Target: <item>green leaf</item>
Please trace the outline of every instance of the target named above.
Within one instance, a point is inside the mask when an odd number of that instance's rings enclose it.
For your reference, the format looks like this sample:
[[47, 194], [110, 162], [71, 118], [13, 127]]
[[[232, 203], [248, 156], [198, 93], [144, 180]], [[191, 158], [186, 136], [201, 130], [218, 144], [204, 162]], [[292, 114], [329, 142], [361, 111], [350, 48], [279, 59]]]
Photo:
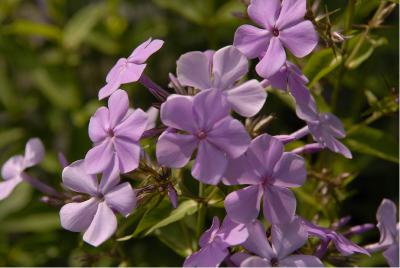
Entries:
[[398, 144], [395, 139], [390, 136], [386, 133], [380, 130], [365, 126], [364, 126], [351, 133], [345, 141], [352, 151], [373, 156], [397, 163], [399, 162], [398, 149]]
[[63, 41], [65, 47], [73, 50], [79, 47], [82, 42], [101, 19], [103, 19], [106, 12], [106, 6], [102, 3], [88, 5], [82, 9], [77, 12], [67, 23], [64, 30]]
[[[363, 34], [361, 34], [351, 40], [349, 44], [350, 49], [352, 47], [357, 49], [357, 52], [349, 58], [346, 62], [346, 66], [350, 69], [354, 69], [358, 67], [363, 63], [370, 58], [376, 48], [380, 46], [384, 45], [388, 43], [387, 39], [383, 37], [375, 39], [373, 37], [369, 36], [367, 38], [363, 38]], [[357, 48], [359, 42], [363, 43]]]
[[185, 217], [185, 216], [194, 214], [197, 210], [198, 208], [198, 204], [196, 201], [192, 200], [188, 200], [179, 204], [179, 205], [176, 209], [172, 210], [168, 216], [157, 223], [150, 228], [145, 234], [146, 235], [150, 234], [152, 232], [157, 229], [178, 221]]
[[312, 86], [321, 79], [326, 76], [338, 67], [342, 61], [342, 57], [339, 55], [335, 55], [332, 50], [328, 48], [329, 49], [324, 49], [314, 53], [312, 55], [304, 67], [303, 71], [310, 81], [309, 87]]
[[196, 243], [195, 238], [195, 233], [186, 234], [185, 236], [185, 231], [190, 231], [182, 229], [186, 227], [179, 224], [175, 224], [173, 225], [169, 225], [163, 228], [158, 229], [154, 232], [158, 239], [181, 256], [185, 257], [193, 253], [193, 251], [191, 247], [192, 243]]
[[56, 26], [49, 24], [40, 23], [26, 20], [17, 20], [11, 24], [4, 27], [3, 29], [3, 33], [8, 34], [14, 34], [26, 36], [28, 35], [33, 36], [37, 36], [45, 38], [56, 41], [61, 43], [62, 37], [62, 33], [61, 29]]
[[11, 219], [2, 221], [0, 225], [0, 232], [12, 233], [27, 232], [47, 232], [58, 229], [60, 228], [59, 215], [58, 213], [36, 213], [38, 214], [29, 215], [18, 218]]
[[[30, 203], [32, 193], [32, 189], [30, 185], [26, 183], [22, 183], [16, 187], [9, 197], [1, 201], [0, 202], [0, 221], [9, 215], [20, 210]], [[0, 225], [2, 224], [1, 222]]]
[[20, 128], [13, 128], [11, 129], [5, 130], [0, 132], [0, 148], [13, 143], [21, 139], [24, 135], [24, 130]]

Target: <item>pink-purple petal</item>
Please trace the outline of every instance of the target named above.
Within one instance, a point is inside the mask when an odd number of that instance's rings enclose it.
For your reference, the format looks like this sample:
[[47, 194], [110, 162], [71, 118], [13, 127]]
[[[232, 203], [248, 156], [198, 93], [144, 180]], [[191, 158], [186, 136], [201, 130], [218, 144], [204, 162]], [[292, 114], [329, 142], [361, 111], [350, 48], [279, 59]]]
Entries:
[[294, 194], [287, 188], [270, 185], [267, 185], [264, 189], [264, 204], [263, 209], [265, 218], [270, 222], [274, 224], [281, 224], [290, 222], [293, 218], [295, 214], [296, 206], [296, 200]]
[[109, 123], [111, 128], [113, 128], [120, 123], [125, 116], [128, 111], [129, 107], [129, 100], [128, 95], [125, 91], [121, 90], [117, 90], [112, 94], [108, 100], [109, 116]]
[[88, 151], [85, 157], [85, 165], [86, 171], [90, 174], [97, 174], [102, 172], [110, 163], [113, 159], [114, 152], [113, 147], [111, 140], [107, 138], [97, 145]]
[[131, 54], [128, 59], [131, 62], [138, 63], [136, 64], [144, 63], [150, 56], [156, 52], [163, 46], [164, 42], [163, 40], [157, 39], [152, 40], [150, 37], [149, 39], [144, 42], [135, 49]]
[[242, 244], [245, 249], [259, 256], [269, 260], [276, 257], [276, 255], [273, 250], [267, 238], [265, 229], [261, 222], [257, 220], [256, 220], [248, 224], [247, 225], [249, 236], [247, 240]]
[[240, 223], [248, 223], [257, 218], [259, 213], [262, 194], [262, 190], [261, 190], [259, 185], [252, 185], [239, 190], [230, 193], [225, 199], [224, 203], [228, 216], [233, 220]]
[[123, 138], [116, 138], [114, 141], [115, 152], [116, 152], [118, 158], [119, 166], [118, 166], [121, 173], [126, 173], [131, 171], [137, 168], [139, 164], [140, 158], [140, 153], [141, 149], [139, 144], [136, 142], [129, 139]]
[[400, 244], [396, 243], [392, 245], [382, 253], [387, 262], [391, 267], [399, 267], [399, 245]]
[[117, 226], [117, 220], [112, 210], [107, 206], [106, 202], [100, 202], [98, 206], [96, 213], [90, 225], [83, 235], [83, 240], [93, 246], [97, 247], [111, 237], [116, 230]]
[[194, 122], [193, 109], [193, 98], [188, 96], [176, 95], [170, 95], [166, 101], [161, 106], [160, 113], [161, 121], [167, 126], [189, 132], [193, 132], [197, 129]]
[[6, 198], [11, 194], [14, 189], [22, 180], [20, 176], [17, 176], [10, 179], [4, 181], [0, 181], [0, 201]]
[[280, 12], [279, 17], [276, 22], [276, 26], [280, 29], [283, 29], [289, 27], [302, 21], [303, 21], [306, 13], [306, 0], [283, 0], [282, 3], [282, 7]]
[[98, 206], [98, 201], [93, 197], [88, 200], [80, 203], [69, 203], [63, 206], [60, 211], [60, 217], [61, 225], [64, 229], [75, 232], [80, 232], [86, 230], [90, 225], [96, 213]]
[[220, 222], [218, 217], [216, 216], [214, 216], [212, 222], [212, 224], [209, 229], [206, 230], [201, 236], [199, 240], [199, 243], [200, 247], [205, 247], [208, 243], [212, 242], [213, 239], [217, 233], [220, 227]]
[[252, 168], [246, 153], [236, 158], [232, 159], [231, 157], [228, 161], [228, 165], [224, 174], [223, 183], [226, 185], [230, 185], [247, 184], [252, 185], [257, 184], [261, 184], [264, 178], [257, 172]]
[[177, 77], [180, 83], [186, 86], [191, 86], [200, 89], [207, 89], [211, 87], [211, 74], [209, 68], [209, 62], [207, 57], [204, 53], [197, 51], [185, 53], [178, 59], [177, 64]]
[[285, 62], [286, 60], [286, 53], [280, 39], [276, 37], [272, 37], [271, 39], [266, 53], [261, 60], [256, 66], [256, 70], [257, 74], [264, 78], [268, 79], [271, 76], [278, 72]]
[[279, 261], [279, 266], [284, 267], [322, 267], [324, 266], [320, 259], [315, 256], [309, 255], [291, 255]]
[[235, 222], [227, 216], [226, 216], [222, 224], [218, 233], [220, 234], [217, 234], [221, 237], [223, 242], [228, 246], [233, 246], [238, 245], [246, 241], [249, 235], [248, 232], [248, 228], [247, 230], [246, 225]]
[[312, 52], [318, 43], [318, 36], [314, 28], [313, 24], [309, 21], [304, 21], [291, 27], [280, 31], [280, 39], [287, 48], [297, 57], [301, 58], [307, 55]]
[[120, 74], [118, 81], [122, 84], [130, 83], [138, 81], [139, 79], [142, 75], [147, 65], [145, 64], [137, 64], [129, 62], [127, 62], [123, 70]]
[[267, 29], [272, 29], [275, 25], [277, 19], [281, 8], [281, 4], [280, 0], [252, 0], [249, 6], [247, 11], [250, 18], [259, 25]]
[[21, 155], [17, 155], [10, 158], [3, 164], [1, 172], [2, 177], [4, 180], [8, 180], [17, 177], [22, 173], [25, 168], [24, 163], [24, 157]]
[[109, 120], [109, 113], [108, 108], [104, 107], [100, 107], [90, 119], [89, 125], [88, 130], [89, 128], [89, 136], [92, 142], [98, 142], [106, 138], [108, 134], [107, 130], [108, 131], [110, 127]]
[[147, 127], [148, 121], [148, 116], [143, 110], [139, 109], [135, 109], [133, 112], [129, 113], [114, 129], [114, 133], [117, 138], [123, 138], [128, 139], [134, 141], [138, 141]]
[[233, 45], [243, 53], [247, 58], [251, 59], [256, 58], [263, 54], [267, 49], [271, 37], [271, 33], [267, 30], [258, 28], [251, 25], [242, 25], [236, 30], [234, 38]]
[[25, 149], [24, 162], [24, 166], [25, 168], [34, 166], [41, 162], [43, 160], [45, 152], [44, 146], [42, 142], [39, 138], [31, 138], [27, 143]]
[[305, 180], [307, 172], [306, 171], [304, 159], [296, 154], [292, 153], [285, 152], [280, 159], [274, 169], [273, 180], [273, 184], [277, 186], [284, 187], [297, 187], [302, 186]]
[[229, 252], [226, 248], [221, 247], [216, 243], [212, 243], [202, 248], [198, 251], [187, 257], [183, 265], [183, 267], [218, 267], [224, 259], [228, 256]]
[[134, 191], [129, 183], [125, 181], [125, 183], [120, 184], [113, 188], [104, 195], [107, 205], [112, 209], [117, 211], [126, 217], [130, 216], [129, 215], [136, 206], [136, 196]]
[[378, 222], [377, 226], [380, 232], [380, 239], [379, 243], [382, 245], [389, 245], [395, 242], [396, 235], [398, 235], [396, 228], [398, 218], [397, 217], [397, 209], [395, 204], [391, 200], [387, 199], [383, 199], [377, 211], [376, 216]]
[[256, 256], [252, 256], [248, 258], [242, 261], [242, 262], [240, 265], [240, 267], [272, 267], [270, 260]]
[[68, 166], [63, 169], [62, 174], [62, 180], [64, 185], [71, 190], [80, 193], [86, 193], [92, 196], [96, 195], [98, 191], [98, 184], [97, 179], [95, 175], [90, 175], [86, 172], [84, 160], [79, 160], [72, 163]]

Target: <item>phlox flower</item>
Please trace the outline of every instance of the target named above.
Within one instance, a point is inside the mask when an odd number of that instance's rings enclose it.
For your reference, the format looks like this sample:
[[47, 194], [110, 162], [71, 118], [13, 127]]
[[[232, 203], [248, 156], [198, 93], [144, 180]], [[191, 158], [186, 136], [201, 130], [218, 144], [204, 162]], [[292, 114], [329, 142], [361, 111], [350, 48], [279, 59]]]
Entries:
[[100, 89], [98, 96], [100, 100], [105, 98], [109, 96], [120, 87], [121, 84], [124, 84], [138, 81], [147, 65], [145, 62], [150, 56], [159, 50], [162, 46], [164, 42], [158, 39], [152, 40], [150, 37], [149, 39], [137, 47], [131, 54], [128, 58], [120, 58], [117, 62], [112, 68], [107, 75], [106, 80], [107, 84]]
[[186, 53], [179, 58], [177, 62], [177, 78], [182, 85], [194, 87], [201, 90], [212, 89], [221, 91], [223, 96], [226, 97], [229, 104], [234, 111], [243, 116], [248, 117], [253, 116], [260, 111], [264, 104], [267, 96], [266, 92], [258, 81], [254, 79], [236, 86], [236, 82], [243, 78], [248, 71], [248, 62], [245, 56], [238, 50], [235, 47], [227, 46], [215, 52], [211, 51], [202, 52], [198, 51]]
[[260, 62], [256, 65], [256, 70], [259, 75], [264, 78], [268, 78], [279, 70], [286, 60], [286, 55], [285, 48], [289, 49], [292, 54], [300, 58], [306, 56], [314, 49], [318, 42], [318, 36], [312, 23], [304, 18], [306, 11], [306, 0], [252, 0], [247, 10], [249, 16], [260, 28], [250, 25], [243, 25], [238, 28], [235, 34], [234, 41], [234, 46], [236, 47], [249, 58], [261, 58]]
[[212, 226], [206, 231], [202, 235], [199, 240], [200, 250], [187, 257], [183, 265], [185, 267], [218, 267], [223, 260], [229, 255], [228, 247], [237, 245], [242, 243], [248, 238], [248, 232], [245, 225], [236, 223], [227, 217], [226, 216], [221, 226], [218, 217], [213, 218]]
[[0, 182], [0, 200], [2, 200], [9, 196], [13, 190], [19, 183], [23, 181], [26, 176], [24, 171], [28, 168], [36, 165], [42, 161], [44, 157], [45, 150], [43, 144], [40, 139], [36, 138], [31, 138], [27, 143], [25, 149], [25, 155], [17, 155], [12, 157], [6, 161], [2, 167], [1, 174], [4, 180], [5, 181]]
[[292, 222], [285, 224], [273, 224], [271, 228], [271, 244], [266, 237], [266, 232], [262, 224], [257, 220], [247, 225], [249, 235], [247, 240], [242, 245], [246, 250], [258, 256], [253, 256], [246, 253], [238, 253], [233, 255], [231, 259], [234, 263], [243, 267], [323, 267], [322, 263], [317, 256], [296, 254], [290, 255], [305, 244], [308, 237], [307, 233], [300, 220], [296, 218]]
[[196, 148], [197, 148], [197, 155], [192, 170], [193, 177], [207, 184], [218, 184], [225, 171], [229, 157], [238, 157], [246, 151], [250, 141], [250, 138], [245, 128], [240, 122], [229, 115], [229, 106], [226, 100], [222, 95], [220, 91], [214, 90], [204, 90], [193, 97], [178, 95], [173, 95], [169, 96], [166, 102], [161, 105], [160, 114], [162, 123], [170, 128], [159, 137], [156, 147], [156, 153], [159, 164], [173, 168], [181, 168], [187, 164]]
[[127, 93], [122, 90], [118, 90], [111, 95], [108, 101], [108, 107], [100, 107], [91, 118], [89, 124], [89, 136], [95, 146], [87, 152], [85, 159], [86, 170], [90, 174], [96, 174], [101, 173], [106, 170], [109, 166], [114, 166], [117, 171], [123, 173], [129, 172], [137, 168], [139, 161], [141, 148], [139, 144], [139, 140], [148, 125], [148, 117], [146, 113], [140, 109], [129, 109], [129, 101]]
[[87, 174], [83, 160], [79, 160], [74, 162], [63, 170], [62, 177], [63, 185], [72, 191], [89, 195], [89, 199], [83, 202], [77, 202], [69, 203], [63, 206], [60, 211], [60, 218], [62, 227], [70, 231], [77, 232], [84, 232], [83, 239], [86, 242], [94, 246], [98, 246], [108, 239], [116, 231], [117, 225], [117, 220], [114, 213], [118, 212], [127, 217], [132, 211], [136, 205], [136, 197], [134, 191], [128, 182], [118, 184], [119, 180], [107, 178], [112, 175], [108, 172], [104, 173], [99, 185], [96, 175]]
[[262, 196], [264, 201], [263, 210], [265, 218], [272, 223], [283, 223], [290, 222], [295, 215], [296, 201], [294, 194], [288, 188], [301, 186], [304, 182], [306, 178], [306, 172], [304, 159], [296, 154], [288, 152], [284, 152], [284, 147], [281, 141], [267, 134], [263, 134], [252, 141], [246, 153], [240, 157], [230, 160], [223, 181], [226, 185], [246, 184], [251, 185], [241, 189], [230, 193], [225, 200], [225, 207], [228, 215], [232, 220], [243, 223], [247, 223], [258, 217]]

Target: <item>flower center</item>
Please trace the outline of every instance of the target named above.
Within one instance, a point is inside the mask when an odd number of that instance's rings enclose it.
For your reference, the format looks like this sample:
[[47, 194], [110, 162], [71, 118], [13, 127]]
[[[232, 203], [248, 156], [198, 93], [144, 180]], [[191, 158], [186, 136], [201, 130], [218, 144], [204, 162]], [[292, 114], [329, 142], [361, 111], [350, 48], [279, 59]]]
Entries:
[[114, 129], [109, 129], [107, 132], [110, 137], [114, 137], [115, 135], [114, 131], [112, 130]]
[[206, 138], [207, 136], [207, 134], [203, 131], [199, 131], [197, 134], [198, 139], [202, 140]]
[[272, 33], [274, 36], [279, 36], [279, 30], [277, 28], [273, 28]]
[[100, 202], [104, 201], [104, 197], [103, 193], [99, 192], [98, 192], [96, 196], [96, 200], [97, 198]]
[[278, 259], [276, 258], [272, 258], [270, 262], [272, 267], [279, 267]]

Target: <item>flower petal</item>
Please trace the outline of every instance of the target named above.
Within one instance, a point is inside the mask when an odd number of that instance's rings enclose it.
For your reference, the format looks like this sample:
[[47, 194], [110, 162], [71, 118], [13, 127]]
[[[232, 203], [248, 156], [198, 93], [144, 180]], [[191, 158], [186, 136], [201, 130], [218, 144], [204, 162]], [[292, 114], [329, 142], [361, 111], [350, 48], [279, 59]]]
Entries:
[[284, 149], [282, 142], [275, 138], [267, 134], [264, 134], [259, 136], [252, 141], [250, 145], [247, 153], [249, 160], [248, 160], [252, 165], [255, 171], [264, 179], [272, 176], [274, 167], [281, 157]]
[[112, 209], [117, 211], [126, 217], [130, 216], [129, 215], [136, 206], [136, 196], [134, 191], [129, 183], [125, 182], [113, 188], [105, 194], [105, 200], [108, 206]]
[[271, 39], [266, 53], [259, 63], [256, 66], [256, 70], [257, 74], [264, 78], [268, 79], [271, 76], [278, 72], [285, 62], [286, 60], [286, 53], [282, 44], [279, 38], [273, 37]]
[[274, 253], [266, 236], [266, 231], [263, 225], [257, 219], [247, 225], [249, 236], [247, 240], [242, 244], [244, 248], [253, 253], [268, 260], [270, 260], [277, 255]]
[[198, 142], [197, 142], [196, 138], [191, 135], [184, 135], [165, 131], [159, 138], [156, 147], [156, 153], [157, 159], [159, 164], [162, 165], [173, 168], [180, 168], [186, 165], [189, 161], [193, 152], [197, 146]]
[[228, 46], [219, 50], [214, 54], [213, 59], [213, 68], [214, 82], [214, 86], [220, 90], [229, 89], [248, 72], [248, 61], [246, 57], [236, 48], [232, 46]]
[[163, 46], [164, 42], [163, 40], [157, 39], [152, 40], [150, 37], [149, 39], [144, 42], [135, 49], [131, 54], [128, 59], [130, 62], [139, 63], [144, 63], [150, 56], [156, 52]]
[[261, 198], [263, 193], [259, 185], [252, 185], [239, 190], [232, 192], [225, 198], [224, 205], [228, 216], [233, 220], [240, 223], [248, 223], [257, 218], [259, 214]]
[[272, 183], [277, 186], [284, 187], [297, 187], [302, 186], [306, 178], [307, 172], [306, 173], [305, 163], [303, 158], [293, 153], [289, 153], [285, 152], [280, 159], [274, 169], [273, 179], [274, 181]]
[[182, 85], [194, 87], [200, 89], [207, 89], [211, 87], [211, 75], [209, 67], [209, 62], [207, 57], [204, 53], [197, 51], [185, 53], [178, 59], [177, 64], [177, 77], [179, 81]]
[[318, 43], [318, 36], [314, 28], [313, 24], [309, 21], [304, 21], [291, 27], [280, 31], [279, 38], [290, 51], [297, 57], [301, 58], [307, 55], [312, 52]]
[[383, 245], [389, 245], [395, 243], [396, 238], [397, 234], [396, 226], [397, 218], [397, 211], [396, 206], [391, 200], [387, 199], [383, 199], [377, 211], [376, 216], [378, 222], [377, 226], [380, 232], [380, 239], [379, 243]]
[[266, 92], [258, 81], [253, 79], [242, 84], [226, 92], [228, 99], [228, 101], [232, 107], [233, 110], [239, 114], [245, 117], [251, 117], [257, 114], [262, 108], [266, 100], [267, 96]]
[[24, 157], [21, 155], [17, 155], [10, 158], [4, 163], [2, 167], [1, 174], [4, 180], [8, 180], [19, 176], [24, 169], [25, 169], [24, 164]]
[[230, 109], [227, 101], [225, 96], [218, 90], [211, 89], [200, 92], [196, 95], [193, 100], [193, 108], [195, 120], [198, 126], [201, 130], [206, 132], [212, 129], [216, 123], [229, 115]]
[[146, 130], [148, 122], [148, 116], [143, 110], [139, 109], [135, 109], [124, 118], [123, 121], [118, 124], [114, 129], [115, 136], [118, 138], [123, 138], [135, 141], [139, 141], [144, 131]]
[[112, 94], [108, 100], [109, 116], [109, 122], [110, 126], [112, 129], [122, 121], [122, 120], [126, 115], [128, 111], [129, 107], [129, 101], [128, 94], [124, 91], [119, 89]]
[[111, 237], [112, 234], [116, 231], [117, 225], [117, 220], [112, 210], [107, 206], [106, 202], [102, 202], [98, 204], [98, 208], [93, 220], [88, 228], [84, 234], [83, 239], [86, 242], [96, 247]]
[[271, 35], [269, 31], [255, 27], [251, 25], [242, 25], [236, 30], [234, 38], [233, 45], [243, 53], [247, 58], [251, 59], [256, 58], [263, 54], [266, 50], [270, 41]]
[[25, 168], [34, 166], [41, 162], [43, 160], [45, 152], [44, 146], [42, 142], [39, 138], [31, 138], [27, 143], [25, 148], [24, 163]]
[[218, 234], [222, 239], [223, 243], [225, 243], [228, 247], [238, 245], [246, 241], [249, 235], [248, 232], [246, 225], [235, 222], [227, 216], [226, 216], [223, 222], [219, 231], [218, 230]]
[[101, 107], [96, 110], [96, 111], [94, 115], [90, 118], [89, 127], [89, 136], [92, 142], [98, 142], [104, 139], [108, 136], [107, 132], [110, 127], [109, 118], [109, 112], [107, 108], [105, 107]]
[[218, 217], [216, 216], [214, 216], [212, 222], [212, 224], [209, 229], [206, 230], [201, 236], [199, 240], [199, 243], [200, 247], [205, 247], [208, 243], [212, 241], [213, 237], [214, 238], [220, 227], [220, 222]]
[[120, 79], [116, 79], [106, 83], [99, 91], [98, 95], [98, 99], [101, 100], [109, 96], [119, 88], [121, 84]]
[[115, 152], [116, 152], [118, 159], [119, 166], [118, 167], [121, 173], [126, 173], [131, 171], [137, 168], [139, 164], [140, 158], [140, 153], [141, 149], [140, 145], [136, 142], [132, 140], [124, 138], [116, 138], [114, 141]]
[[138, 81], [139, 79], [142, 75], [147, 65], [145, 64], [137, 64], [129, 62], [127, 62], [123, 70], [120, 74], [119, 82], [122, 84], [130, 83]]
[[262, 183], [264, 178], [259, 173], [254, 171], [250, 162], [249, 163], [249, 158], [246, 153], [234, 159], [230, 158], [228, 160], [228, 164], [226, 170], [224, 174], [223, 183], [226, 185], [249, 184], [250, 185], [258, 184]]
[[88, 151], [85, 157], [85, 165], [86, 171], [90, 174], [97, 174], [102, 172], [110, 163], [113, 159], [113, 156], [114, 152], [112, 143], [108, 138]]
[[383, 252], [383, 256], [384, 256], [388, 264], [392, 267], [399, 267], [399, 247], [398, 243], [394, 243], [396, 244], [391, 245], [388, 249]]
[[242, 262], [240, 265], [240, 267], [272, 267], [272, 265], [270, 261], [264, 258], [261, 258], [257, 256], [252, 256], [248, 258], [242, 261]]
[[259, 25], [267, 29], [272, 29], [274, 26], [278, 17], [281, 7], [281, 2], [278, 0], [252, 0], [249, 6], [247, 11], [250, 18]]
[[276, 26], [280, 29], [283, 29], [289, 27], [294, 24], [296, 24], [304, 20], [304, 18], [306, 14], [306, 0], [283, 0], [282, 2], [282, 6], [279, 17], [276, 22]]
[[288, 81], [288, 86], [291, 93], [295, 100], [296, 104], [296, 113], [299, 118], [306, 121], [311, 122], [316, 122], [318, 119], [318, 113], [316, 104], [314, 99], [309, 91], [304, 84], [304, 83], [295, 78], [291, 75]]
[[279, 259], [282, 259], [289, 255], [298, 249], [305, 244], [308, 238], [308, 234], [306, 229], [303, 225], [301, 219], [295, 218], [294, 220], [286, 224], [277, 224], [273, 225], [271, 230], [272, 242], [272, 246], [277, 254]]
[[291, 255], [279, 261], [279, 266], [284, 267], [322, 267], [324, 266], [320, 259], [315, 256], [309, 255]]
[[170, 127], [189, 132], [193, 133], [196, 129], [194, 121], [193, 110], [193, 98], [188, 96], [176, 95], [175, 94], [168, 97], [167, 101], [162, 104], [160, 110], [160, 116], [162, 123]]
[[326, 126], [326, 131], [334, 137], [337, 138], [344, 138], [346, 135], [343, 124], [342, 123], [339, 118], [334, 115], [330, 113], [323, 113], [321, 114], [320, 115], [320, 119], [322, 123]]
[[295, 214], [296, 206], [296, 200], [294, 194], [287, 188], [269, 185], [264, 188], [264, 204], [263, 209], [265, 218], [270, 222], [274, 224], [288, 223], [292, 220]]
[[77, 192], [82, 193], [86, 193], [92, 196], [96, 196], [98, 189], [98, 184], [96, 176], [87, 174], [85, 169], [85, 165], [84, 160], [79, 160], [72, 163], [68, 166], [63, 169], [62, 174], [62, 178], [63, 184], [71, 190]]
[[79, 203], [69, 203], [63, 206], [60, 211], [60, 217], [61, 225], [64, 229], [75, 232], [80, 232], [86, 230], [91, 224], [96, 212], [98, 205], [98, 201], [94, 198], [90, 198], [89, 200]]
[[226, 117], [219, 122], [207, 135], [207, 141], [211, 143], [222, 151], [227, 153], [231, 157], [235, 158], [243, 154], [247, 149], [250, 143], [250, 137], [245, 128], [240, 121], [237, 120], [230, 117]]
[[230, 256], [229, 260], [237, 267], [240, 267], [241, 263], [246, 259], [250, 257], [251, 257], [251, 255], [243, 252], [237, 252]]
[[18, 176], [4, 181], [2, 181], [0, 183], [0, 201], [8, 197], [12, 192], [17, 185], [22, 181], [21, 177]]
[[222, 177], [225, 171], [227, 164], [227, 159], [224, 152], [219, 149], [207, 141], [200, 141], [197, 154], [191, 173], [193, 177], [204, 183], [214, 185], [218, 184]]
[[225, 258], [225, 257], [229, 255], [229, 251], [225, 248], [221, 248], [217, 243], [212, 243], [202, 248], [198, 251], [187, 257], [183, 265], [183, 267], [218, 267]]
[[159, 109], [156, 108], [152, 106], [146, 111], [147, 117], [147, 123], [146, 130], [148, 130], [156, 127], [156, 124], [159, 113]]

